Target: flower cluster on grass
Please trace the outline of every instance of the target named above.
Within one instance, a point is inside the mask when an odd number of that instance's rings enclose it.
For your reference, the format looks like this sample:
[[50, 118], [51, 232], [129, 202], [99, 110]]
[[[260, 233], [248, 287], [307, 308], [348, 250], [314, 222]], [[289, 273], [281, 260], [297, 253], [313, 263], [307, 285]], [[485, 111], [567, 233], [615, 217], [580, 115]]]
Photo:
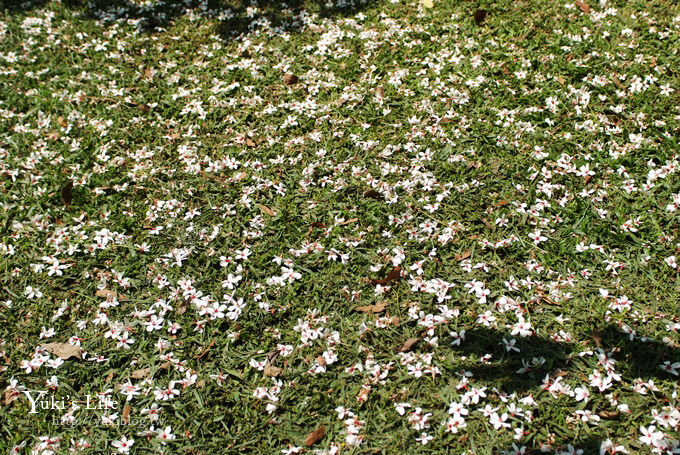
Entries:
[[[489, 3], [485, 14], [474, 14], [465, 3], [391, 1], [373, 4], [341, 0], [294, 6], [255, 1], [243, 9], [206, 1], [71, 5], [60, 2], [9, 8], [0, 19], [0, 308], [0, 385], [3, 420], [14, 426], [0, 447], [14, 453], [107, 452], [214, 453], [420, 453], [442, 450], [469, 454], [680, 453], [678, 274], [679, 235], [678, 108], [680, 16], [664, 6], [622, 1]], [[26, 396], [41, 389], [50, 397], [71, 396], [64, 409], [44, 409], [35, 417]], [[112, 405], [90, 409], [80, 397], [95, 395]]]

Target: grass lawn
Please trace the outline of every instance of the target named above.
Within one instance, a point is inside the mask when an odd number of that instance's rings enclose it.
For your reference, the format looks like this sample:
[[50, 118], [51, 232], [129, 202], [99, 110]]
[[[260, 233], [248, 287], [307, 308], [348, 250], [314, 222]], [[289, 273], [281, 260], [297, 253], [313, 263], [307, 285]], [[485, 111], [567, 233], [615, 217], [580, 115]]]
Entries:
[[92, 0], [32, 1], [0, 0], [0, 453], [33, 454], [466, 454], [680, 454], [680, 319], [680, 161], [680, 5], [670, 1], [528, 1], [350, 0], [271, 2]]

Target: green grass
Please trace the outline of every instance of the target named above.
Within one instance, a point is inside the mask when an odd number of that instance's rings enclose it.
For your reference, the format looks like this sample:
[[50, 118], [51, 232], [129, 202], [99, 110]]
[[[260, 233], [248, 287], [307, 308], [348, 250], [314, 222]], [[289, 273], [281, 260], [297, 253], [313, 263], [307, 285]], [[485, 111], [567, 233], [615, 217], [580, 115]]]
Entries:
[[[4, 3], [0, 10], [0, 452], [20, 446], [20, 453], [117, 453], [124, 438], [135, 439], [129, 453], [320, 453], [385, 454], [614, 453], [620, 444], [630, 453], [678, 453], [678, 376], [660, 367], [680, 361], [678, 268], [669, 257], [680, 256], [678, 212], [667, 209], [677, 192], [680, 9], [673, 2], [592, 2], [588, 8], [567, 2], [435, 2], [431, 9], [417, 2], [182, 3], [171, 0], [164, 3], [94, 2]], [[72, 357], [53, 368], [43, 357], [45, 343], [76, 343], [78, 337], [84, 359]], [[453, 433], [446, 428], [451, 402], [468, 401], [472, 390], [483, 390], [487, 397], [466, 404], [465, 427]], [[66, 402], [65, 409], [35, 409], [23, 390]], [[103, 392], [117, 409], [84, 409]], [[322, 425], [326, 435], [309, 448], [304, 440]], [[402, 278], [378, 285], [399, 264]], [[275, 379], [262, 370], [268, 358], [277, 369]], [[138, 393], [126, 402], [125, 384], [135, 384]], [[377, 314], [356, 310], [370, 304], [385, 307]], [[169, 385], [178, 391], [170, 400], [158, 398]], [[472, 17], [478, 8], [489, 12], [480, 25]], [[294, 85], [283, 82], [287, 72], [300, 78]], [[467, 331], [459, 346], [450, 332]], [[411, 338], [419, 340], [404, 353], [400, 348]], [[596, 375], [614, 379], [598, 388]], [[431, 412], [425, 427], [414, 421]], [[584, 410], [600, 420], [582, 421]], [[520, 352], [504, 347], [513, 338]], [[107, 303], [104, 289], [119, 297]], [[215, 305], [215, 317], [200, 310]], [[166, 427], [175, 439], [158, 436]], [[651, 440], [642, 434], [655, 424]], [[603, 355], [616, 361], [608, 370]]]

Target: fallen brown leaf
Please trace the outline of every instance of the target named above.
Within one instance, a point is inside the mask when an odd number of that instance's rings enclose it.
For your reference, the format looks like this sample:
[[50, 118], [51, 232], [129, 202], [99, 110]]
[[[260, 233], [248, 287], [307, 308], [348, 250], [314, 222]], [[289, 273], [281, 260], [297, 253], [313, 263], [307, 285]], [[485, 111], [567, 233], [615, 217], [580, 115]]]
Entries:
[[274, 217], [276, 214], [273, 210], [262, 204], [260, 204], [258, 203], [257, 205], [261, 211], [268, 215], [272, 217]]
[[6, 407], [8, 405], [17, 398], [17, 395], [13, 394], [11, 390], [5, 390], [2, 395], [2, 401]]
[[601, 418], [608, 419], [615, 419], [619, 417], [620, 413], [617, 411], [611, 411], [603, 410], [598, 413], [598, 414]]
[[114, 377], [114, 373], [112, 370], [107, 376], [105, 379], [105, 383], [106, 383], [110, 382], [113, 378]]
[[478, 9], [474, 12], [473, 17], [477, 25], [480, 25], [486, 18], [488, 14], [488, 11], [483, 9]]
[[592, 333], [593, 340], [595, 344], [598, 348], [602, 348], [602, 340], [601, 335], [597, 328], [593, 328]]
[[73, 196], [72, 192], [73, 188], [73, 183], [74, 182], [70, 181], [61, 189], [61, 196], [63, 204], [67, 207], [70, 207], [72, 202]]
[[402, 352], [400, 353], [406, 352], [412, 349], [412, 348], [419, 340], [419, 338], [410, 338], [399, 348], [398, 352]]
[[276, 377], [282, 373], [283, 369], [270, 364], [267, 364], [264, 369], [264, 375], [268, 377]]
[[286, 73], [283, 80], [286, 85], [292, 85], [296, 84], [299, 80], [299, 78], [295, 75], [290, 73]]
[[273, 350], [267, 353], [267, 362], [271, 364], [273, 364], [280, 354], [280, 351], [278, 350]]
[[255, 147], [256, 145], [254, 141], [247, 137], [245, 141], [247, 146], [251, 147]]
[[66, 343], [60, 343], [56, 342], [54, 343], [48, 343], [42, 347], [52, 354], [53, 354], [64, 360], [74, 357], [78, 359], [82, 360], [82, 351], [80, 347]]
[[339, 225], [345, 225], [353, 223], [358, 221], [358, 218], [351, 218], [351, 219], [344, 221], [340, 223], [337, 224]]
[[200, 359], [205, 356], [210, 349], [215, 343], [216, 340], [213, 338], [208, 346], [203, 348], [201, 352], [201, 353], [194, 357], [194, 359]]
[[372, 278], [371, 283], [373, 284], [377, 284], [384, 285], [391, 281], [397, 280], [400, 278], [401, 270], [401, 266], [395, 266], [384, 279], [377, 280]]
[[308, 229], [307, 234], [308, 235], [312, 232], [314, 228], [318, 228], [321, 229], [326, 228], [326, 225], [320, 222], [313, 222]]
[[150, 369], [148, 366], [147, 368], [143, 368], [139, 369], [136, 370], [131, 373], [131, 378], [134, 379], [143, 379], [149, 376], [150, 374]]
[[319, 441], [324, 437], [325, 433], [325, 427], [322, 425], [312, 432], [308, 434], [307, 438], [306, 436], [305, 444], [309, 447], [313, 445]]
[[121, 295], [114, 291], [104, 289], [102, 290], [97, 290], [95, 294], [98, 297], [109, 298], [117, 300], [121, 300]]
[[580, 0], [576, 0], [575, 3], [585, 14], [590, 14], [591, 10], [591, 9], [588, 3], [585, 2]]
[[383, 198], [382, 194], [377, 191], [372, 189], [368, 189], [363, 193], [363, 197], [367, 198], [371, 198], [379, 200]]
[[463, 253], [454, 255], [454, 259], [457, 261], [461, 261], [470, 257], [471, 255], [471, 253], [469, 249], [467, 251], [466, 249]]
[[383, 311], [386, 307], [387, 306], [387, 302], [380, 302], [374, 305], [362, 306], [360, 306], [355, 308], [355, 310], [364, 313], [379, 313]]
[[129, 424], [130, 420], [130, 415], [131, 409], [130, 404], [126, 403], [123, 408], [122, 413], [122, 420], [125, 425]]

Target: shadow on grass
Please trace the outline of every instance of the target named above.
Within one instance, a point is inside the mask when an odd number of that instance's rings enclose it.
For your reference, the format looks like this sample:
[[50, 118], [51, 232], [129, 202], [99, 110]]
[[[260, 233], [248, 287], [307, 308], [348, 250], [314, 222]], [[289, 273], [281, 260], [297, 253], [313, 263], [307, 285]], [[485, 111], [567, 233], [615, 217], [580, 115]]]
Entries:
[[[143, 32], [152, 33], [167, 28], [175, 19], [190, 13], [216, 18], [219, 22], [215, 30], [223, 39], [232, 39], [256, 29], [261, 29], [272, 35], [293, 31], [302, 27], [305, 15], [310, 11], [318, 13], [322, 17], [351, 16], [381, 1], [377, 0], [296, 0], [279, 1], [273, 0], [250, 1], [246, 0], [165, 0], [141, 1], [137, 3], [131, 0], [62, 0], [62, 4], [69, 8], [82, 11], [84, 17], [100, 21], [105, 24], [132, 22]], [[6, 13], [24, 13], [47, 5], [51, 0], [5, 0], [0, 9]]]
[[[547, 372], [552, 378], [561, 371], [569, 372], [573, 365], [582, 362], [577, 352], [598, 350], [594, 343], [586, 345], [580, 343], [555, 341], [551, 339], [534, 336], [525, 338], [512, 336], [508, 333], [482, 327], [468, 331], [461, 346], [454, 349], [460, 355], [473, 354], [480, 357], [486, 354], [493, 354], [490, 363], [472, 365], [464, 368], [478, 378], [498, 384], [499, 389], [509, 393], [516, 392], [521, 393], [542, 385]], [[680, 350], [657, 341], [637, 337], [632, 340], [615, 326], [611, 325], [600, 330], [600, 343], [603, 350], [608, 353], [613, 351], [612, 359], [616, 360], [615, 370], [625, 380], [631, 381], [637, 378], [648, 379], [676, 379], [659, 366], [665, 361], [677, 362], [680, 358]], [[504, 340], [509, 340], [515, 337], [520, 352], [507, 353]], [[532, 368], [533, 357], [545, 359], [545, 364]], [[519, 374], [520, 369], [527, 368], [527, 363], [530, 371]]]
[[[509, 333], [482, 327], [468, 331], [461, 346], [454, 349], [457, 354], [481, 357], [486, 354], [492, 354], [491, 362], [484, 364], [477, 363], [464, 369], [470, 371], [477, 380], [482, 379], [486, 384], [493, 383], [498, 389], [508, 393], [524, 393], [543, 386], [545, 377], [549, 373], [551, 382], [561, 375], [578, 369], [582, 372], [586, 362], [579, 356], [579, 352], [598, 350], [594, 342], [589, 343], [561, 342], [539, 337], [515, 337]], [[666, 361], [675, 362], [680, 360], [680, 350], [657, 341], [637, 337], [631, 340], [629, 335], [622, 332], [614, 325], [610, 325], [599, 331], [598, 338], [602, 350], [607, 353], [614, 353], [609, 357], [616, 360], [615, 371], [620, 374], [623, 380], [629, 382], [639, 378], [645, 381], [652, 379], [677, 381], [677, 378], [660, 367]], [[583, 450], [584, 454], [599, 454], [603, 439], [584, 435], [576, 440], [556, 440], [554, 448], [567, 451], [567, 444]], [[525, 360], [530, 364], [533, 357], [545, 359], [545, 364], [521, 375], [518, 370], [526, 367]], [[522, 351], [508, 355], [505, 346], [505, 340], [516, 338], [517, 342], [515, 346]], [[529, 444], [522, 453], [526, 455], [542, 454], [547, 452], [538, 447], [533, 447]], [[513, 454], [518, 453], [511, 447], [496, 452], [502, 454]]]

